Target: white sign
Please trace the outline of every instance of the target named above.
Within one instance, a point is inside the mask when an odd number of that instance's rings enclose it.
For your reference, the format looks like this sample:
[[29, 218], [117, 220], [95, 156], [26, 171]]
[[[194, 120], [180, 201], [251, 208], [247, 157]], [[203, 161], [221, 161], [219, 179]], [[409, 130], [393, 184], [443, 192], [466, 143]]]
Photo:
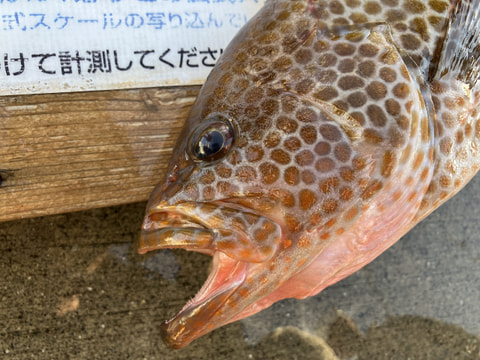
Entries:
[[265, 0], [0, 0], [0, 95], [118, 89], [159, 86], [202, 84], [225, 47], [236, 33], [263, 5]]

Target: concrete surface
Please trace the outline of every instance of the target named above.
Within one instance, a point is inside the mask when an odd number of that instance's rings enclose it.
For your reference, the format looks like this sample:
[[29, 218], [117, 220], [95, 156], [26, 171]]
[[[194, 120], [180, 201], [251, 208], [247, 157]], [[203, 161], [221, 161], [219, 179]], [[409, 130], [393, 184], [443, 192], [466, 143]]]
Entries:
[[165, 251], [143, 256], [136, 255], [131, 246], [138, 233], [145, 204], [136, 204], [5, 223], [0, 224], [0, 358], [5, 359], [360, 359], [480, 359], [480, 177], [477, 177], [458, 195], [420, 224], [383, 255], [360, 271], [312, 298], [304, 300], [285, 300], [257, 315], [217, 330], [193, 343], [185, 349], [174, 351], [167, 349], [159, 339], [159, 324], [179, 310], [200, 287], [207, 275], [209, 258], [199, 254], [177, 251]]

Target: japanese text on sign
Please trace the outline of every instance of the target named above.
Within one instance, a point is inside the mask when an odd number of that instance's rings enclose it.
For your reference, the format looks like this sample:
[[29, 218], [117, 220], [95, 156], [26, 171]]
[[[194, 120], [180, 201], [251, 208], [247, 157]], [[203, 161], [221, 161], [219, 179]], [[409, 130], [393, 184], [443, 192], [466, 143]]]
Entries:
[[16, 0], [0, 0], [0, 32], [5, 40], [0, 49], [0, 95], [141, 87], [198, 84], [202, 83], [232, 37], [263, 4], [263, 0]]

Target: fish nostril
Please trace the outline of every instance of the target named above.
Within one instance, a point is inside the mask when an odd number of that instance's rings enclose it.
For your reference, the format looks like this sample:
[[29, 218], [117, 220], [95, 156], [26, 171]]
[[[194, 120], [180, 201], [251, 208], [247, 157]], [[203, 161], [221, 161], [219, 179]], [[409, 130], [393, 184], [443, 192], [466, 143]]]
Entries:
[[176, 167], [171, 171], [170, 171], [166, 177], [167, 179], [167, 183], [166, 181], [167, 186], [171, 186], [173, 183], [178, 182], [186, 182], [191, 175], [194, 170], [195, 166], [194, 166], [190, 165], [180, 169], [180, 168]]
[[175, 165], [168, 175], [167, 177], [167, 181], [168, 183], [172, 183], [176, 181], [178, 177], [178, 169], [179, 171], [178, 165]]

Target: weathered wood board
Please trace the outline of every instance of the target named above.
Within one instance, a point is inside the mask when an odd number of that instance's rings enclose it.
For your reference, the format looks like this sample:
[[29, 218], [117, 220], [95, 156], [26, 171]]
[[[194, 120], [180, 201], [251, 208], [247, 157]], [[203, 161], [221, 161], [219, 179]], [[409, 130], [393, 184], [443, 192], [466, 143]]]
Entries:
[[163, 174], [175, 141], [191, 106], [199, 90], [199, 86], [131, 90], [0, 97], [0, 221], [80, 210], [146, 200], [153, 187], [160, 179]]

